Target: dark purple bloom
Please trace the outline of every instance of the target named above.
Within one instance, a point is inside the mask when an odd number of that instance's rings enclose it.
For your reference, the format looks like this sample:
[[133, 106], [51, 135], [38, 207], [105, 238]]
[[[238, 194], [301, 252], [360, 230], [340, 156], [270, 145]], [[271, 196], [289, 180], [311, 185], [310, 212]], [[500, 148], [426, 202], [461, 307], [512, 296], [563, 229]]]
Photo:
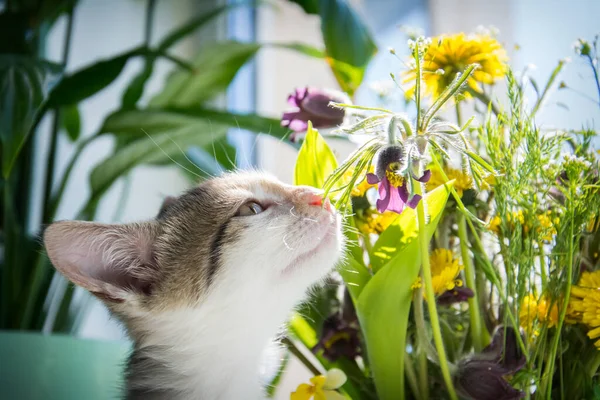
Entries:
[[517, 332], [511, 327], [499, 326], [496, 330], [490, 345], [484, 349], [481, 353], [475, 354], [460, 361], [455, 381], [457, 390], [462, 397], [474, 400], [516, 400], [524, 397], [525, 393], [511, 386], [504, 376], [513, 374], [520, 370], [525, 364], [525, 358], [517, 342]]
[[[421, 195], [415, 194], [410, 198], [408, 187], [407, 179], [411, 179], [411, 176], [403, 176], [398, 173], [403, 159], [403, 150], [401, 146], [391, 145], [382, 149], [378, 154], [378, 160], [376, 165], [375, 174], [371, 173], [367, 173], [367, 180], [369, 184], [378, 184], [379, 198], [376, 203], [376, 207], [380, 213], [387, 211], [392, 211], [400, 214], [406, 205], [414, 209], [418, 204], [421, 199]], [[430, 170], [426, 170], [422, 176], [414, 178], [420, 182], [428, 182], [432, 174]]]
[[473, 292], [470, 288], [462, 286], [463, 287], [456, 287], [452, 290], [448, 290], [437, 297], [436, 301], [438, 305], [446, 306], [452, 304], [466, 301], [474, 296]]
[[347, 102], [343, 94], [339, 93], [325, 91], [308, 87], [296, 89], [294, 94], [288, 96], [288, 104], [294, 108], [283, 114], [281, 124], [282, 126], [287, 127], [296, 132], [305, 132], [308, 126], [308, 121], [312, 122], [313, 127], [318, 128], [327, 128], [340, 125], [343, 121], [345, 113], [343, 109], [336, 108], [329, 106], [330, 101], [341, 103]]
[[333, 362], [342, 356], [352, 360], [357, 356], [361, 354], [358, 328], [344, 319], [342, 319], [340, 315], [336, 313], [325, 320], [323, 324], [323, 329], [321, 337], [318, 343], [313, 347], [312, 351], [316, 354], [319, 350], [323, 350], [323, 356], [328, 360]]

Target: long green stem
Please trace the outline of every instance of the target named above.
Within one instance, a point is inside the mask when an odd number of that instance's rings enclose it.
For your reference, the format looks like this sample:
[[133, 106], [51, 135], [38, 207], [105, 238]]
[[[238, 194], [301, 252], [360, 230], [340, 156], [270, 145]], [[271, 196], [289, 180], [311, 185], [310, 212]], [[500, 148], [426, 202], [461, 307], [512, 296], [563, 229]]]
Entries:
[[[564, 293], [564, 299], [562, 303], [561, 311], [557, 325], [550, 355], [550, 359], [547, 367], [545, 377], [547, 381], [546, 390], [546, 398], [549, 400], [551, 399], [552, 386], [556, 356], [560, 340], [562, 329], [566, 315], [570, 297], [572, 282], [572, 278], [574, 259], [575, 223], [573, 217], [571, 214], [570, 225], [569, 246], [566, 272], [567, 278], [566, 287]], [[573, 196], [575, 188], [571, 187], [570, 190], [569, 202], [572, 207], [573, 205]]]
[[[507, 297], [503, 290], [500, 279], [489, 260], [486, 257], [482, 258], [486, 275], [496, 289], [502, 301], [506, 306], [505, 311], [513, 327], [518, 330], [519, 326], [513, 313], [509, 306]], [[450, 186], [450, 191], [457, 203], [459, 211], [466, 217], [466, 221], [472, 233], [476, 245], [480, 252], [485, 254], [485, 249], [482, 243], [476, 228], [470, 218], [476, 218], [465, 207], [453, 186]], [[530, 357], [522, 337], [521, 335], [517, 335], [517, 341], [528, 363]], [[435, 154], [434, 153], [432, 158], [436, 166], [441, 172], [442, 177], [446, 183], [450, 180], [443, 170]]]
[[426, 400], [426, 398], [422, 397], [419, 388], [416, 375], [412, 361], [412, 359], [406, 354], [404, 358], [404, 368], [406, 375], [407, 380], [410, 386], [415, 398], [419, 400]]
[[425, 399], [429, 398], [428, 368], [427, 357], [427, 346], [429, 345], [428, 341], [423, 309], [423, 289], [421, 285], [414, 293], [413, 305], [413, 309], [417, 331], [417, 336], [418, 344], [416, 352], [419, 370], [419, 385], [421, 394]]
[[[455, 392], [447, 358], [441, 333], [439, 318], [437, 311], [435, 295], [433, 288], [430, 262], [429, 257], [429, 243], [426, 230], [425, 219], [424, 201], [420, 201], [417, 207], [417, 213], [419, 229], [419, 240], [423, 277], [428, 308], [430, 316], [430, 321], [435, 345], [438, 353], [439, 363], [449, 396], [453, 400], [457, 400], [457, 396]], [[420, 182], [415, 181], [415, 192], [420, 195], [422, 191]]]
[[475, 352], [479, 352], [483, 349], [482, 336], [482, 328], [480, 312], [478, 303], [477, 286], [475, 282], [475, 273], [473, 264], [469, 252], [468, 240], [467, 235], [466, 219], [464, 215], [460, 214], [458, 217], [458, 233], [460, 241], [461, 253], [465, 274], [466, 286], [472, 290], [474, 294], [474, 296], [468, 300], [469, 305], [470, 323], [470, 328], [473, 345]]

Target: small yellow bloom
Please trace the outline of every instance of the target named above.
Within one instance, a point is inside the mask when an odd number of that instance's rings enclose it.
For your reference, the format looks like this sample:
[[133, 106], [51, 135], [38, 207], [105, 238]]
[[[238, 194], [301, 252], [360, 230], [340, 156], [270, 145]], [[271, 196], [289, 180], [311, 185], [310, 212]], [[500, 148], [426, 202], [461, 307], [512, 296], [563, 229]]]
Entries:
[[338, 389], [346, 382], [347, 378], [343, 371], [336, 368], [333, 368], [326, 373], [326, 375], [319, 375], [310, 379], [310, 384], [305, 383], [301, 384], [297, 387], [296, 391], [291, 393], [290, 400], [307, 400], [311, 399], [320, 400], [343, 400], [346, 398], [335, 390]]
[[554, 303], [545, 296], [539, 298], [533, 294], [529, 294], [523, 298], [521, 305], [519, 314], [521, 326], [528, 332], [532, 332], [532, 328], [535, 322], [543, 324], [547, 324], [549, 328], [553, 327], [558, 323], [559, 315], [558, 307], [556, 301]]
[[[458, 259], [455, 258], [451, 250], [441, 248], [433, 251], [430, 255], [430, 261], [432, 280], [432, 285], [436, 296], [439, 296], [449, 290], [453, 290], [454, 288], [463, 286], [462, 280], [456, 279], [463, 268]], [[419, 288], [421, 284], [420, 276], [412, 286], [413, 289]]]
[[[449, 167], [450, 166], [444, 166], [444, 171], [449, 181], [455, 179], [454, 188], [459, 196], [462, 197], [464, 191], [473, 187], [473, 181], [470, 175], [466, 174], [462, 170]], [[446, 182], [438, 168], [430, 168], [432, 174], [429, 181], [425, 184], [428, 192], [442, 185]]]
[[[479, 66], [467, 81], [467, 85], [474, 90], [481, 92], [480, 84], [491, 84], [504, 77], [507, 71], [507, 64], [508, 58], [505, 50], [495, 38], [489, 34], [471, 34], [459, 33], [448, 36], [440, 36], [432, 38], [432, 42], [425, 53], [423, 63], [423, 79], [429, 92], [436, 98], [451, 84], [457, 73], [462, 73], [470, 64], [478, 64]], [[416, 78], [416, 69], [407, 72], [404, 82], [414, 83]], [[408, 98], [414, 95], [414, 86], [405, 92]]]
[[[543, 241], [552, 241], [557, 232], [555, 227], [559, 221], [558, 217], [553, 219], [551, 211], [536, 215], [537, 225], [535, 230], [540, 236]], [[519, 210], [507, 215], [508, 229], [511, 231], [515, 229], [517, 224], [521, 225], [524, 232], [529, 233], [532, 229], [532, 225], [530, 221], [526, 221], [525, 216], [522, 210]], [[489, 230], [500, 235], [501, 218], [497, 215], [490, 219], [487, 226]]]
[[379, 213], [376, 209], [370, 208], [364, 211], [359, 215], [358, 213], [355, 217], [356, 227], [362, 232], [368, 234], [380, 234], [392, 224], [399, 216], [397, 213], [391, 211], [387, 211], [383, 213]]

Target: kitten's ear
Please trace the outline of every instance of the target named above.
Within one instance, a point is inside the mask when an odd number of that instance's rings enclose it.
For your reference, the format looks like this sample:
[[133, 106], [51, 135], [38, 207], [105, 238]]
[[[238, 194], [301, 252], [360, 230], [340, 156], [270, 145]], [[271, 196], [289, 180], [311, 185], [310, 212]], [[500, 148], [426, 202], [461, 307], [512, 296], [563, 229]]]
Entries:
[[153, 253], [153, 246], [159, 231], [158, 223], [152, 222], [122, 225], [108, 225], [96, 223], [75, 221], [64, 221], [51, 224], [44, 232], [44, 243], [50, 259], [55, 267], [72, 282], [88, 290], [104, 300], [122, 302], [132, 292], [149, 293], [157, 278], [158, 272]]

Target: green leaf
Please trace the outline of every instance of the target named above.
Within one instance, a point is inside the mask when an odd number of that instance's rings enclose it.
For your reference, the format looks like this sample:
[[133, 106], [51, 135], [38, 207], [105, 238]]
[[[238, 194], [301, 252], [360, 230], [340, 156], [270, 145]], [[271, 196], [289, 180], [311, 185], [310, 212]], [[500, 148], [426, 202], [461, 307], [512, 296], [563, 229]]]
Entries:
[[361, 84], [364, 77], [365, 71], [365, 67], [357, 67], [334, 59], [327, 56], [326, 61], [329, 65], [341, 89], [349, 95], [352, 96]]
[[122, 108], [125, 109], [133, 108], [137, 103], [142, 96], [145, 88], [146, 83], [151, 76], [153, 72], [154, 66], [154, 58], [150, 57], [146, 59], [144, 67], [137, 76], [132, 79], [130, 83], [126, 88], [122, 98]]
[[90, 199], [97, 199], [119, 178], [136, 166], [143, 164], [164, 162], [175, 155], [180, 154], [190, 146], [203, 146], [221, 138], [226, 135], [226, 127], [217, 124], [195, 123], [195, 124], [153, 135], [136, 141], [124, 147], [95, 167], [90, 176], [90, 181], [92, 194]]
[[69, 76], [64, 77], [51, 92], [48, 101], [48, 106], [51, 108], [67, 105], [72, 105], [92, 96], [105, 88], [109, 85], [119, 76], [129, 59], [142, 53], [142, 49], [135, 49], [110, 59], [101, 61], [80, 70]]
[[[416, 210], [407, 207], [399, 216], [379, 237], [373, 246], [369, 256], [372, 269], [376, 273], [394, 257], [400, 251], [418, 236], [418, 226], [416, 216]], [[447, 198], [445, 187], [441, 186], [427, 194], [427, 207], [433, 217], [437, 209], [442, 210]], [[452, 180], [447, 183], [452, 186], [455, 181]]]
[[47, 108], [44, 104], [51, 85], [52, 85], [61, 71], [61, 67], [55, 64], [24, 56], [0, 55], [0, 140], [2, 144], [2, 174], [4, 178], [8, 177], [21, 150], [35, 126]]
[[203, 48], [193, 64], [196, 72], [182, 71], [176, 71], [169, 77], [162, 91], [151, 100], [150, 105], [154, 107], [183, 107], [198, 106], [211, 99], [226, 89], [239, 71], [256, 53], [260, 48], [260, 44], [250, 43], [241, 43], [233, 41], [224, 41], [214, 43]]
[[306, 185], [318, 188], [322, 188], [327, 178], [337, 167], [337, 161], [333, 153], [325, 141], [318, 132], [317, 130], [312, 128], [312, 124], [309, 122], [305, 140], [301, 147], [296, 160], [294, 185]]
[[216, 123], [260, 133], [268, 134], [277, 138], [284, 138], [289, 134], [289, 129], [281, 127], [279, 120], [259, 116], [255, 114], [240, 114], [198, 107], [183, 108], [119, 110], [106, 118], [100, 130], [101, 133], [127, 134], [139, 136], [145, 136], [144, 131], [153, 134], [197, 123]]
[[81, 125], [80, 114], [76, 104], [67, 106], [61, 107], [60, 114], [62, 124], [66, 131], [69, 138], [74, 143], [79, 137], [81, 129]]
[[351, 296], [356, 303], [362, 291], [372, 277], [371, 273], [364, 265], [352, 257], [348, 257], [337, 269], [344, 281], [349, 291]]
[[345, 0], [319, 0], [319, 13], [321, 17], [321, 28], [328, 56], [338, 61], [357, 67], [365, 68], [377, 50], [376, 46], [366, 26], [360, 18]]
[[[407, 219], [416, 220], [416, 211], [407, 209], [401, 216], [409, 216], [400, 223], [395, 225], [405, 230], [401, 234], [402, 240], [393, 256], [368, 282], [360, 295], [357, 307], [357, 313], [365, 339], [369, 361], [379, 397], [384, 400], [404, 398], [404, 355], [406, 351], [406, 337], [408, 320], [413, 293], [412, 286], [417, 278], [421, 263], [416, 223]], [[430, 218], [426, 227], [428, 240], [432, 238], [445, 206], [449, 193], [450, 182], [429, 193], [425, 199]]]
[[196, 17], [186, 24], [172, 31], [162, 40], [158, 46], [158, 51], [161, 52], [168, 49], [180, 40], [185, 38], [190, 34], [212, 20], [219, 15], [236, 7], [241, 6], [252, 5], [252, 3], [234, 3], [215, 8], [206, 13]]
[[310, 14], [318, 14], [319, 12], [319, 1], [317, 0], [288, 0], [291, 2], [297, 4], [303, 9], [305, 13]]

